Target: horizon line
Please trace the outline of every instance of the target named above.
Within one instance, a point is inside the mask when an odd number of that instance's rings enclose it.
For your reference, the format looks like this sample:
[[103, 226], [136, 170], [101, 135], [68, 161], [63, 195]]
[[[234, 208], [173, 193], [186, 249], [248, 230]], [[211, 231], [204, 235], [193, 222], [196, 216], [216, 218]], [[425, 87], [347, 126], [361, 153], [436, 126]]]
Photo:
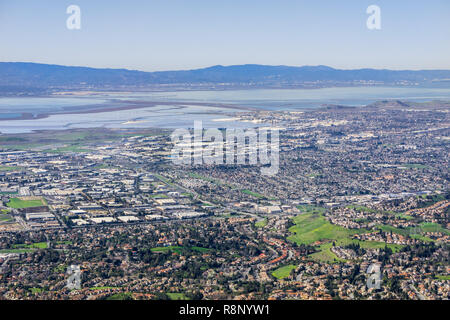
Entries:
[[433, 68], [417, 69], [413, 68], [409, 69], [392, 69], [387, 67], [385, 68], [363, 67], [355, 68], [339, 68], [323, 64], [313, 65], [292, 65], [278, 64], [280, 65], [267, 64], [249, 63], [237, 64], [223, 65], [219, 64], [200, 67], [188, 69], [171, 69], [148, 71], [141, 69], [136, 69], [124, 67], [98, 67], [83, 65], [70, 65], [54, 63], [48, 63], [28, 61], [0, 61], [0, 63], [14, 63], [33, 64], [53, 66], [83, 68], [111, 70], [122, 70], [142, 72], [150, 73], [163, 72], [190, 71], [206, 69], [217, 67], [225, 67], [252, 66], [275, 67], [289, 67], [293, 68], [312, 67], [310, 68], [319, 67], [326, 67], [335, 70], [345, 71], [366, 70], [377, 70], [381, 71], [385, 70], [392, 71], [450, 71], [450, 69], [440, 68]]

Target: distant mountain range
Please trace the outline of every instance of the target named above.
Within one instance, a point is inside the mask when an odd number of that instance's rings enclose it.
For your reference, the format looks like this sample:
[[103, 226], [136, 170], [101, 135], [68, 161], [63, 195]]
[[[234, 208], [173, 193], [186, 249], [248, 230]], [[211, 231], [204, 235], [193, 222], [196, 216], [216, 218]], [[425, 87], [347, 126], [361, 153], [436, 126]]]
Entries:
[[408, 70], [364, 69], [346, 70], [336, 69], [326, 66], [304, 66], [300, 67], [256, 65], [252, 64], [229, 66], [223, 66], [219, 65], [201, 69], [177, 71], [147, 72], [123, 69], [99, 69], [95, 68], [16, 62], [0, 62], [0, 91], [10, 90], [14, 91], [50, 89], [108, 88], [121, 87], [147, 87], [164, 85], [173, 86], [199, 85], [222, 86], [270, 87], [297, 86], [315, 87], [339, 85], [339, 86], [368, 84], [372, 83], [390, 85], [441, 85], [450, 86], [450, 70], [426, 70], [414, 71]]

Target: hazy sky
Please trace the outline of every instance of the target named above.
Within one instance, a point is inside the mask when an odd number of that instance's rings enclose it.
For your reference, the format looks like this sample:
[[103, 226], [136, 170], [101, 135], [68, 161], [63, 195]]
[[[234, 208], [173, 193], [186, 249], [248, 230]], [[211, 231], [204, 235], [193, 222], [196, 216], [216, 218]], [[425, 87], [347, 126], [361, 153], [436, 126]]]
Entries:
[[[344, 69], [365, 67], [401, 69], [450, 69], [450, 0], [417, 1], [413, 0], [312, 0], [308, 1], [260, 0], [181, 0], [114, 1], [92, 0], [0, 0], [0, 61], [22, 61], [98, 67], [129, 68], [149, 71], [199, 68], [219, 64], [226, 65], [251, 63], [274, 65], [317, 65], [321, 64]], [[369, 30], [366, 26], [366, 8], [373, 3], [381, 8], [381, 30]], [[66, 26], [67, 15], [66, 10], [71, 3], [81, 7], [81, 30], [69, 30]]]

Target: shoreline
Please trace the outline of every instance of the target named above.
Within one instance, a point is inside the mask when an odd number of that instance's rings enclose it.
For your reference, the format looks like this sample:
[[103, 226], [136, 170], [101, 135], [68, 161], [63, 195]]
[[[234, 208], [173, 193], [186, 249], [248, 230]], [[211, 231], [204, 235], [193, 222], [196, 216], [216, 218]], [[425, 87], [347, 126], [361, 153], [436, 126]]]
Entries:
[[[164, 105], [175, 106], [182, 109], [183, 108], [191, 106], [197, 106], [235, 110], [248, 111], [253, 111], [262, 110], [262, 109], [217, 103], [212, 103], [181, 101], [174, 102], [170, 101], [145, 101], [137, 100], [139, 101], [123, 100], [113, 100], [109, 103], [120, 103], [120, 106], [107, 106], [108, 103], [104, 104], [97, 104], [80, 107], [87, 110], [80, 110], [80, 108], [76, 110], [67, 110], [68, 106], [62, 109], [67, 111], [55, 112], [48, 112], [37, 114], [35, 115], [29, 112], [23, 112], [20, 117], [10, 118], [0, 118], [0, 122], [3, 121], [30, 120], [37, 120], [47, 118], [53, 115], [83, 114], [91, 114], [109, 112], [139, 109], [157, 107], [155, 106]], [[101, 107], [94, 108], [99, 105]]]

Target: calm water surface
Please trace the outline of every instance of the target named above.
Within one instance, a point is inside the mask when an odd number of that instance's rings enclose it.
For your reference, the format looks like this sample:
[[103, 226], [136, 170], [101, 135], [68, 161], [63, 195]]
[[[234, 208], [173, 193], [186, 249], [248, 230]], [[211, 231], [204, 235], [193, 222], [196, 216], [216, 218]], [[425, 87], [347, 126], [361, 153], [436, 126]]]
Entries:
[[[0, 98], [0, 119], [14, 118], [21, 113], [30, 113], [36, 115], [51, 112], [61, 112], [67, 110], [81, 110], [88, 105], [112, 105], [111, 99], [117, 100], [170, 101], [175, 105], [160, 105], [155, 107], [87, 114], [60, 114], [52, 115], [46, 118], [33, 120], [8, 120], [0, 121], [0, 133], [13, 133], [28, 132], [39, 129], [58, 129], [100, 127], [122, 128], [141, 127], [156, 127], [167, 128], [192, 127], [194, 120], [202, 120], [204, 127], [246, 127], [252, 124], [233, 121], [219, 121], [227, 118], [232, 120], [230, 113], [237, 111], [225, 108], [215, 108], [196, 105], [195, 103], [218, 103], [269, 110], [295, 110], [307, 108], [315, 108], [325, 104], [336, 104], [356, 106], [366, 105], [378, 100], [391, 99], [399, 99], [420, 102], [434, 100], [450, 100], [450, 89], [408, 88], [376, 87], [354, 87], [348, 88], [300, 89], [268, 89], [246, 90], [212, 91], [189, 91], [109, 94], [75, 97], [28, 97]], [[178, 106], [183, 104], [183, 109]]]

